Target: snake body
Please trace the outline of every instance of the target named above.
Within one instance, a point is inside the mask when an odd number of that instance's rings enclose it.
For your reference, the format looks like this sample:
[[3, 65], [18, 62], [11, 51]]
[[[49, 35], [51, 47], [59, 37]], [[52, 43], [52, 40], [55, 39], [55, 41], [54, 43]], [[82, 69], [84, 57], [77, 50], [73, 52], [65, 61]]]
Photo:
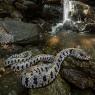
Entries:
[[24, 62], [32, 58], [32, 54], [31, 51], [26, 51], [24, 52], [19, 54], [15, 54], [11, 56], [8, 58], [7, 59], [5, 62], [5, 66], [7, 66], [11, 65], [15, 63]]
[[[43, 87], [49, 84], [54, 81], [54, 80], [58, 74], [60, 70], [61, 65], [65, 58], [69, 56], [72, 56], [82, 60], [89, 60], [90, 57], [86, 55], [86, 53], [80, 49], [72, 48], [67, 48], [69, 49], [65, 49], [61, 51], [54, 57], [51, 55], [38, 55], [30, 59], [30, 60], [23, 63], [23, 62], [20, 64], [19, 64], [19, 70], [22, 70], [22, 66], [24, 66], [26, 70], [23, 71], [20, 76], [21, 82], [24, 87], [29, 88], [36, 88]], [[30, 65], [36, 64], [39, 61], [47, 61], [52, 63], [46, 64], [39, 64], [32, 66]], [[17, 68], [12, 68], [16, 70], [18, 69], [17, 67], [16, 67]], [[25, 66], [27, 65], [23, 65], [27, 63], [29, 65]], [[27, 69], [26, 69], [27, 67], [31, 67]], [[34, 59], [35, 61], [35, 62], [33, 61]], [[17, 66], [17, 65], [18, 64], [14, 65]], [[30, 63], [31, 61], [31, 64]]]

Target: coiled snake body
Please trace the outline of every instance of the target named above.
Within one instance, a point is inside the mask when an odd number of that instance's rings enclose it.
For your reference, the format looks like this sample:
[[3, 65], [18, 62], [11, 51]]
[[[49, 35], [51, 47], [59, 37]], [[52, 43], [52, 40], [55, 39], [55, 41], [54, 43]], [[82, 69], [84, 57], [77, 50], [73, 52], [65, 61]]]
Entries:
[[[24, 87], [29, 88], [36, 88], [43, 87], [49, 84], [54, 81], [54, 80], [58, 74], [62, 63], [66, 57], [71, 56], [75, 57], [82, 60], [89, 60], [90, 58], [85, 52], [80, 49], [72, 48], [67, 48], [69, 49], [65, 49], [59, 52], [55, 57], [52, 55], [47, 55], [43, 54], [35, 56], [35, 57], [24, 58], [26, 56], [23, 56], [23, 58], [21, 56], [16, 56], [25, 60], [23, 62], [21, 59], [20, 62], [21, 60], [20, 64], [17, 57], [17, 59], [14, 60], [14, 57], [12, 57], [12, 56], [7, 59], [5, 63], [6, 66], [11, 65], [11, 69], [15, 70], [13, 71], [25, 70], [21, 73], [20, 78], [21, 76], [21, 82]], [[42, 64], [34, 65], [38, 62], [40, 61], [47, 62], [51, 62], [48, 64]], [[25, 69], [29, 67], [30, 67], [29, 69]], [[25, 59], [27, 59], [28, 58], [28, 60], [26, 60]], [[14, 61], [13, 63], [13, 59]], [[17, 64], [14, 64], [15, 63]], [[33, 65], [35, 66], [32, 66]]]

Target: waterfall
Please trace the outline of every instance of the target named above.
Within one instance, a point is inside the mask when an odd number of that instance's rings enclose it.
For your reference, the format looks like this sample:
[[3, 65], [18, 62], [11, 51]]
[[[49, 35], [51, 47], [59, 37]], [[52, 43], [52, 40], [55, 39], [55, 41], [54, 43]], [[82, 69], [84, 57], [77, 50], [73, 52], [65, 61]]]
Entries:
[[56, 24], [56, 26], [53, 26], [52, 29], [52, 34], [55, 34], [61, 30], [63, 26], [66, 21], [70, 20], [69, 13], [72, 9], [73, 5], [72, 7], [72, 2], [71, 1], [73, 0], [62, 0], [63, 8], [63, 17], [62, 22]]
[[63, 5], [63, 22], [69, 19], [68, 14], [69, 16], [69, 0], [64, 0]]

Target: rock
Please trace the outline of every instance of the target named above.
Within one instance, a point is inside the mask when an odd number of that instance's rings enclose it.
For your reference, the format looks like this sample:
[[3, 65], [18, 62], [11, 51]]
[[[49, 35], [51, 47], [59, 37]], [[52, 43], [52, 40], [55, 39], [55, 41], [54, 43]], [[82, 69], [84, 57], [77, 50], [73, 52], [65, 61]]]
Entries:
[[54, 82], [43, 88], [36, 89], [32, 89], [29, 91], [29, 95], [43, 95], [44, 92], [44, 95], [71, 95], [70, 91], [70, 87], [69, 86], [65, 81], [60, 78], [60, 76], [58, 76]]
[[4, 74], [5, 70], [3, 67], [1, 68], [0, 69], [0, 74]]
[[72, 83], [76, 86], [82, 89], [89, 88], [93, 88], [94, 82], [93, 84], [93, 80], [89, 77], [90, 76], [81, 71], [74, 69], [63, 69], [62, 76], [63, 74], [63, 78], [67, 79], [68, 81]]
[[17, 95], [17, 94], [13, 89], [11, 92], [10, 91], [8, 95]]
[[75, 32], [76, 30], [78, 33], [79, 29], [78, 28], [72, 20], [68, 20], [64, 22], [63, 26], [63, 30], [71, 30]]
[[95, 1], [93, 0], [91, 3], [90, 0], [78, 0], [89, 5], [93, 7], [95, 6]]
[[83, 62], [76, 60], [75, 60], [71, 58], [72, 59], [68, 59], [66, 63], [65, 61], [64, 64], [62, 67], [63, 67], [62, 70], [61, 74], [62, 78], [64, 78], [71, 83], [78, 87], [82, 89], [90, 88], [94, 89], [95, 77], [94, 78], [95, 74], [95, 69], [94, 71], [95, 67], [95, 64], [92, 62]]
[[[76, 27], [78, 31], [83, 32], [85, 31], [85, 27], [86, 29], [87, 32], [87, 29], [86, 26], [89, 26], [89, 24], [92, 26], [94, 25], [95, 21], [95, 14], [94, 9], [90, 6], [84, 3], [77, 1], [71, 1], [72, 6], [75, 6], [71, 8], [73, 10], [69, 10], [69, 14], [68, 12], [69, 16], [68, 19], [69, 19], [73, 22], [75, 27]], [[90, 29], [88, 29], [89, 33], [91, 30], [92, 29], [94, 28], [92, 27], [90, 27]]]
[[4, 58], [0, 58], [0, 77], [2, 77], [6, 71], [4, 67]]
[[[19, 94], [20, 95], [22, 93], [20, 92], [24, 90], [22, 88], [18, 81], [17, 77], [16, 76], [12, 71], [11, 73], [5, 74], [0, 78], [0, 95], [18, 95]], [[8, 72], [9, 72], [9, 71], [8, 70]]]
[[[2, 28], [6, 29], [2, 31], [6, 31], [4, 33], [0, 34], [1, 38], [0, 37], [1, 40], [0, 41], [1, 43], [6, 42], [3, 40], [6, 40], [8, 44], [9, 43], [23, 44], [27, 44], [30, 43], [34, 44], [34, 42], [38, 43], [40, 40], [39, 34], [43, 31], [42, 30], [37, 24], [23, 23], [23, 22], [8, 20], [10, 21], [6, 20], [4, 21], [0, 21], [0, 23], [1, 27], [3, 23], [4, 27]], [[7, 36], [7, 40], [6, 38]]]
[[89, 33], [95, 33], [95, 23], [90, 23], [86, 24], [83, 30], [84, 31], [88, 32]]
[[21, 21], [22, 17], [23, 18], [22, 14], [18, 11], [13, 11], [11, 14], [11, 18], [16, 20]]
[[81, 90], [81, 89], [74, 87], [72, 87], [72, 91], [71, 89], [72, 95], [94, 95], [94, 92], [90, 89]]
[[36, 20], [32, 20], [32, 23], [39, 24], [39, 25], [45, 33], [46, 32], [47, 32], [51, 30], [51, 24], [46, 21], [42, 19], [38, 19]]
[[54, 21], [53, 24], [55, 21], [58, 22], [61, 20], [62, 20], [63, 10], [62, 12], [63, 8], [63, 7], [59, 5], [53, 5], [45, 4], [43, 8], [43, 11], [42, 16], [48, 21], [49, 20], [53, 20]]
[[0, 53], [1, 51], [0, 56], [0, 57], [4, 57], [8, 55], [10, 55], [16, 53], [17, 53], [23, 50], [23, 47], [21, 46], [15, 45], [11, 44], [13, 45], [2, 45], [0, 48]]

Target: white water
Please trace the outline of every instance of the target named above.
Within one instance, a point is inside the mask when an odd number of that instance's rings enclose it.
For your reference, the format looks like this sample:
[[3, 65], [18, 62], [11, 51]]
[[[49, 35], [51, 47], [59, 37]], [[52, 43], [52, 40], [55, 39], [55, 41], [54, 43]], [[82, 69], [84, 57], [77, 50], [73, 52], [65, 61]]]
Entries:
[[69, 6], [70, 8], [69, 4], [69, 0], [64, 0], [63, 5], [63, 23], [67, 20], [69, 19]]
[[64, 23], [69, 20], [70, 20], [69, 15], [69, 11], [70, 11], [72, 7], [72, 2], [71, 4], [70, 0], [62, 0], [63, 6], [63, 17], [62, 22], [56, 24], [56, 26], [53, 26], [52, 29], [52, 34], [57, 34], [55, 33], [59, 31], [57, 31], [59, 27], [63, 27]]

